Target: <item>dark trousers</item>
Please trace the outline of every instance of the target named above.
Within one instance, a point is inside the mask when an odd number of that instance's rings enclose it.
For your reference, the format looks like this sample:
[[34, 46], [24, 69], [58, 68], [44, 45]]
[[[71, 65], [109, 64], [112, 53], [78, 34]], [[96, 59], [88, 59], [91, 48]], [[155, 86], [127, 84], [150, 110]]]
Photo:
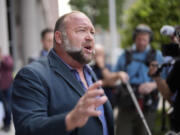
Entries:
[[10, 126], [11, 122], [11, 88], [4, 90], [0, 90], [0, 99], [2, 102], [4, 107], [5, 113], [5, 118], [3, 119], [4, 125], [5, 126]]
[[[138, 113], [135, 108], [126, 109], [119, 109], [118, 116], [116, 122], [116, 135], [147, 135], [147, 132], [143, 123]], [[151, 131], [152, 133], [153, 131], [155, 118], [156, 116], [156, 112], [154, 111], [152, 112], [143, 112], [148, 125]]]

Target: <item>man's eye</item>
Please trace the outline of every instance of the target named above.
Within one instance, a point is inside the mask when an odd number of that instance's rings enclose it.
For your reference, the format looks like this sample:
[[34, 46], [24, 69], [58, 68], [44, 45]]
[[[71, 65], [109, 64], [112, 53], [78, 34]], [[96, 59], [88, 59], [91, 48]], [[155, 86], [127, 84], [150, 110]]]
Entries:
[[85, 31], [85, 29], [81, 29], [78, 31], [83, 32]]
[[92, 32], [90, 33], [94, 35], [96, 33], [94, 31], [90, 31]]

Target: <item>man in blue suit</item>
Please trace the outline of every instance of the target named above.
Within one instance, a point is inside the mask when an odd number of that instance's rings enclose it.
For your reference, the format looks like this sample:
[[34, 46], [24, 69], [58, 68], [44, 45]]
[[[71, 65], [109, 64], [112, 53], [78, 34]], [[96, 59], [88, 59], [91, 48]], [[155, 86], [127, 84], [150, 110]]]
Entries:
[[81, 12], [75, 11], [63, 16], [57, 20], [54, 31], [54, 46], [47, 57], [45, 57], [26, 66], [20, 70], [15, 79], [13, 86], [13, 91], [12, 98], [13, 102], [12, 106], [15, 129], [16, 129], [16, 135], [114, 135], [113, 120], [111, 105], [104, 94], [104, 92], [101, 88], [102, 82], [100, 81], [96, 82], [95, 74], [87, 64], [92, 60], [94, 53], [94, 36], [95, 30], [91, 22], [87, 16]]

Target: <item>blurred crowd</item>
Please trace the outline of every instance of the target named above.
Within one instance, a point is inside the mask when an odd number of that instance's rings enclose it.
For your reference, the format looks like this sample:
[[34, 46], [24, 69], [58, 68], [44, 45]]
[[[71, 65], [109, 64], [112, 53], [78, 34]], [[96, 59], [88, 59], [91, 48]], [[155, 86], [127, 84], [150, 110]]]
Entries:
[[[179, 111], [178, 106], [179, 108], [178, 84], [177, 77], [171, 75], [171, 69], [178, 77], [179, 73], [176, 66], [176, 70], [174, 72], [174, 63], [178, 63], [180, 53], [179, 48], [179, 26], [172, 26], [166, 25], [161, 28], [160, 33], [164, 36], [169, 37], [171, 42], [166, 45], [162, 45], [162, 52], [154, 49], [151, 45], [153, 38], [153, 32], [149, 26], [143, 24], [139, 24], [134, 30], [132, 34], [133, 43], [131, 47], [127, 49], [120, 55], [116, 64], [111, 70], [106, 66], [104, 58], [105, 58], [104, 53], [101, 46], [101, 52], [99, 52], [99, 45], [96, 46], [96, 52], [98, 52], [95, 56], [95, 71], [99, 79], [103, 79], [104, 83], [104, 89], [111, 102], [113, 107], [118, 107], [118, 115], [115, 122], [116, 128], [116, 135], [143, 135], [147, 134], [147, 132], [143, 120], [135, 106], [135, 104], [130, 95], [127, 88], [126, 83], [129, 82], [131, 86], [146, 120], [149, 127], [153, 135], [154, 133], [155, 125], [155, 121], [157, 118], [157, 107], [159, 102], [160, 94], [161, 93], [164, 99], [168, 100], [170, 104], [170, 111], [173, 107], [173, 111], [163, 113], [161, 117], [168, 117], [171, 132], [169, 133], [179, 132], [179, 117], [178, 113]], [[173, 85], [172, 92], [169, 88], [168, 94], [164, 92], [164, 87], [168, 85], [156, 80], [157, 76], [158, 77], [165, 81], [166, 79], [169, 80], [169, 84]], [[166, 126], [163, 118], [162, 127]], [[155, 68], [152, 73], [152, 67]], [[168, 130], [166, 129], [162, 128], [162, 130]], [[149, 72], [149, 66], [151, 70]], [[172, 84], [170, 83], [175, 82]]]

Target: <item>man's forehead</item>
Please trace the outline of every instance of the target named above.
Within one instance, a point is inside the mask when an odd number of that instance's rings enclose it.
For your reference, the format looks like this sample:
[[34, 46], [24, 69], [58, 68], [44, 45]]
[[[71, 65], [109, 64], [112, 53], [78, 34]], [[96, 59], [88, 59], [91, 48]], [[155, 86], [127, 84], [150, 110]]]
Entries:
[[140, 32], [136, 35], [151, 35], [149, 33], [145, 32]]
[[74, 13], [70, 14], [69, 16], [67, 16], [66, 20], [66, 24], [69, 25], [69, 24], [73, 26], [91, 26], [94, 30], [94, 26], [93, 26], [91, 21], [90, 20], [85, 14], [81, 13]]

